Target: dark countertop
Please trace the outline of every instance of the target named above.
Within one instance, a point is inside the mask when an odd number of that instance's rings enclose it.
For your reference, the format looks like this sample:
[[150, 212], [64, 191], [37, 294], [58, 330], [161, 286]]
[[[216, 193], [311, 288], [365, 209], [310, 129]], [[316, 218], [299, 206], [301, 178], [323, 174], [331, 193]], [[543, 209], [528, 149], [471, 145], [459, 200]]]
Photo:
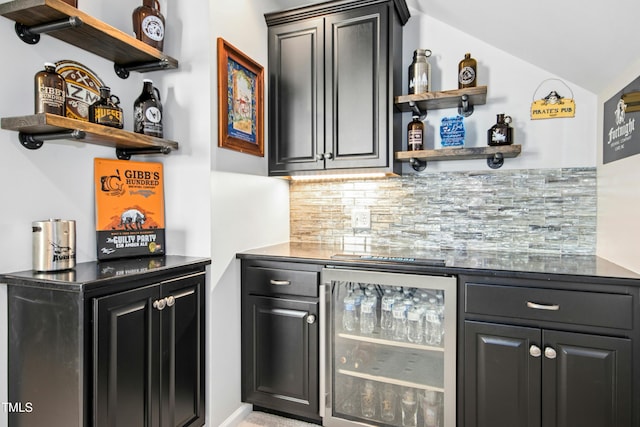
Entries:
[[[240, 252], [237, 257], [243, 259], [256, 259], [319, 263], [326, 265], [361, 267], [414, 271], [438, 274], [471, 274], [523, 276], [535, 278], [547, 279], [551, 276], [557, 280], [575, 280], [580, 277], [596, 279], [625, 279], [634, 279], [640, 287], [640, 274], [624, 268], [598, 256], [588, 255], [557, 255], [480, 251], [422, 251], [380, 248], [360, 250], [347, 249], [342, 247], [309, 244], [284, 243], [276, 245]], [[444, 261], [444, 265], [422, 265], [418, 263], [408, 263], [378, 260], [379, 256], [398, 258], [409, 258]], [[365, 256], [369, 259], [347, 259], [343, 256], [335, 257], [335, 254]]]
[[135, 280], [137, 276], [159, 274], [179, 268], [191, 267], [198, 268], [211, 263], [211, 259], [171, 255], [157, 257], [150, 257], [128, 258], [98, 262], [98, 261], [79, 263], [73, 269], [54, 272], [39, 272], [32, 270], [10, 273], [0, 274], [0, 282], [14, 285], [33, 286], [77, 292], [92, 288], [97, 288], [106, 282], [111, 283], [118, 280], [127, 281]]

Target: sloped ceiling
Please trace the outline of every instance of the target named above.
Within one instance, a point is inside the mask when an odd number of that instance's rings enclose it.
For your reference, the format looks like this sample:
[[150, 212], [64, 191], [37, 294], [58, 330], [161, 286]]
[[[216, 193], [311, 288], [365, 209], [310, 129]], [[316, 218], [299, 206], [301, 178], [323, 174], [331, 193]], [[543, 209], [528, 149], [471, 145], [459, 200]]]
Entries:
[[[640, 0], [591, 1], [579, 0], [541, 0], [522, 2], [503, 0], [406, 0], [409, 7], [430, 16], [472, 36], [576, 84], [598, 95], [614, 79], [632, 64], [640, 60]], [[305, 0], [275, 0], [283, 9], [321, 2]]]

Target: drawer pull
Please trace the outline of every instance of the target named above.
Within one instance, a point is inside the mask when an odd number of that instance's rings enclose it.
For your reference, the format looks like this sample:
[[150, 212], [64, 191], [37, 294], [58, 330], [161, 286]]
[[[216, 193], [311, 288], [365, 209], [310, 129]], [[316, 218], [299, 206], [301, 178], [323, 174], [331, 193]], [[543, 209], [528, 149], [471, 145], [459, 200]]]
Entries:
[[531, 356], [536, 357], [536, 358], [541, 356], [542, 355], [542, 351], [541, 350], [538, 346], [534, 345], [531, 345], [529, 351]]
[[290, 285], [291, 283], [290, 281], [286, 280], [279, 280], [271, 279], [270, 282], [270, 284], [278, 286], [283, 286]]
[[527, 302], [526, 304], [528, 308], [540, 310], [558, 311], [561, 307], [557, 304], [540, 304], [528, 301]]

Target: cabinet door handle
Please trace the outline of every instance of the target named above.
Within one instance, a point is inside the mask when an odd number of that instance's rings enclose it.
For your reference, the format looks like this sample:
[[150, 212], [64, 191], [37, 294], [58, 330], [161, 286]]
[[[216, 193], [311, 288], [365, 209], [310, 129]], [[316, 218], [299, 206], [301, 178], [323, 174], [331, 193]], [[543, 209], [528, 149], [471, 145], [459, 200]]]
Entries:
[[542, 355], [542, 351], [541, 350], [538, 346], [534, 345], [531, 345], [529, 351], [531, 356], [536, 357], [536, 358], [541, 356]]
[[286, 280], [279, 280], [271, 279], [270, 282], [270, 284], [278, 286], [283, 286], [290, 285], [291, 283], [290, 281]]
[[174, 305], [175, 303], [175, 297], [172, 295], [169, 296], [165, 298], [165, 299], [167, 307], [170, 307]]
[[316, 320], [316, 316], [312, 314], [308, 315], [306, 320], [308, 324], [314, 324]]
[[561, 307], [557, 304], [542, 304], [536, 303], [529, 301], [528, 300], [526, 304], [528, 308], [540, 310], [558, 311]]
[[550, 347], [546, 347], [544, 353], [546, 358], [551, 359], [555, 359], [557, 355], [556, 351], [552, 348]]
[[327, 160], [329, 160], [333, 159], [333, 154], [331, 153], [324, 153], [323, 158]]
[[159, 310], [160, 311], [164, 309], [166, 304], [166, 300], [163, 298], [164, 299], [160, 299], [153, 302], [153, 307]]

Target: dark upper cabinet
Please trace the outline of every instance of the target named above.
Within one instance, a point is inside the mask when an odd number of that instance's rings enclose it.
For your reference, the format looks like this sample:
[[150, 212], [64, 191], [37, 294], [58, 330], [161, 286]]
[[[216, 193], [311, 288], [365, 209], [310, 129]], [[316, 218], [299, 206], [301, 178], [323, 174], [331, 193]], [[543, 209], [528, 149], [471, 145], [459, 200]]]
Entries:
[[400, 173], [400, 165], [393, 162], [394, 151], [398, 150], [402, 139], [401, 114], [394, 109], [393, 96], [402, 93], [402, 27], [410, 17], [404, 1], [336, 1], [265, 15], [268, 26], [269, 74], [269, 175], [291, 175], [300, 172], [353, 169], [361, 169]]

